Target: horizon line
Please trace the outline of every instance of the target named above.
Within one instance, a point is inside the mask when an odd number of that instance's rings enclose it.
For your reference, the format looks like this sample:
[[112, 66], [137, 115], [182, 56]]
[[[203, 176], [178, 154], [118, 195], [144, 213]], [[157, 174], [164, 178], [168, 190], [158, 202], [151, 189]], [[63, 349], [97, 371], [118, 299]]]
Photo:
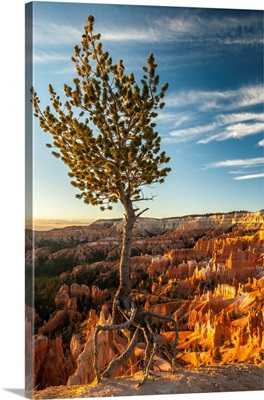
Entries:
[[[30, 229], [36, 231], [46, 231], [55, 229], [59, 229], [76, 226], [87, 226], [91, 224], [96, 221], [109, 220], [122, 220], [124, 217], [114, 217], [112, 218], [103, 218], [71, 219], [66, 219], [44, 218], [30, 219], [26, 219], [25, 224], [25, 229]], [[193, 213], [175, 216], [167, 217], [140, 217], [140, 219], [160, 219], [158, 220], [166, 219], [181, 218], [189, 216], [189, 217], [200, 216], [206, 216], [227, 214], [243, 212], [246, 213], [255, 213], [262, 212], [264, 209], [260, 209], [255, 211], [245, 210], [235, 210], [227, 211], [209, 212]]]

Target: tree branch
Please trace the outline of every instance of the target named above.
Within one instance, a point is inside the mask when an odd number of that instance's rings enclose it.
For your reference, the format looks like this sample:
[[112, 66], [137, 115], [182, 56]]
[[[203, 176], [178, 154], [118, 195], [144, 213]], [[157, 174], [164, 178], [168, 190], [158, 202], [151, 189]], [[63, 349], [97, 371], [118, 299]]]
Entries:
[[147, 208], [143, 210], [137, 214], [136, 213], [136, 218], [137, 218], [141, 215], [148, 210], [150, 209], [148, 208]]

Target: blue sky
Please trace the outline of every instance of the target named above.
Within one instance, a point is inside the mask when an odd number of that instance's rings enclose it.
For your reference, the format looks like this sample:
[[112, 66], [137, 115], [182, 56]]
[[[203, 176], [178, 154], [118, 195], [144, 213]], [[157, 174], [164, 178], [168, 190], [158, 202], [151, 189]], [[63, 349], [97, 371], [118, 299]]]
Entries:
[[[256, 211], [263, 208], [264, 91], [263, 86], [263, 11], [209, 9], [203, 8], [113, 5], [107, 4], [36, 2], [33, 8], [33, 84], [40, 98], [43, 109], [49, 103], [48, 84], [52, 84], [57, 92], [63, 97], [63, 83], [70, 84], [75, 76], [74, 64], [70, 61], [75, 43], [79, 45], [87, 15], [92, 14], [95, 18], [95, 31], [100, 33], [104, 49], [110, 52], [114, 61], [122, 59], [127, 73], [132, 72], [139, 78], [146, 59], [151, 51], [155, 56], [161, 83], [168, 82], [170, 86], [165, 97], [166, 105], [157, 118], [157, 128], [162, 138], [162, 147], [171, 158], [170, 165], [172, 169], [164, 184], [147, 188], [147, 194], [157, 195], [148, 205], [150, 209], [144, 216], [161, 218], [188, 214], [242, 210]], [[34, 133], [33, 214], [35, 219], [78, 221], [82, 222], [90, 219], [122, 217], [123, 213], [121, 205], [116, 206], [112, 212], [102, 212], [96, 207], [84, 205], [80, 200], [75, 199], [76, 189], [71, 186], [67, 168], [60, 160], [55, 159], [45, 145], [50, 139], [49, 134], [43, 133], [34, 120]]]

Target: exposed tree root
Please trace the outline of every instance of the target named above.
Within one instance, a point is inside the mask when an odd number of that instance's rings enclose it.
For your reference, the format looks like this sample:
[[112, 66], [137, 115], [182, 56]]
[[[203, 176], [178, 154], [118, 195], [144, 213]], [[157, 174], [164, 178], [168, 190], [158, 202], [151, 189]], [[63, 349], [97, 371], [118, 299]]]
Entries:
[[[131, 317], [121, 324], [104, 326], [100, 325], [96, 326], [94, 334], [94, 368], [96, 376], [96, 381], [99, 382], [101, 378], [101, 376], [99, 372], [98, 363], [98, 355], [99, 351], [98, 344], [98, 335], [100, 331], [116, 331], [118, 330], [127, 328], [134, 320], [136, 315], [136, 309], [132, 307], [131, 312]], [[124, 360], [122, 359], [123, 360], [118, 363], [117, 363], [116, 367], [111, 369], [114, 369]], [[122, 354], [118, 359], [113, 361], [116, 361], [121, 357], [124, 355]]]
[[[105, 326], [98, 325], [95, 330], [94, 337], [94, 368], [96, 377], [95, 382], [100, 382], [102, 378], [109, 378], [120, 364], [125, 364], [131, 356], [139, 340], [140, 332], [142, 333], [146, 343], [146, 347], [144, 355], [144, 362], [145, 374], [139, 386], [143, 384], [149, 376], [157, 346], [157, 334], [153, 329], [151, 325], [150, 319], [158, 319], [166, 320], [172, 323], [175, 333], [175, 340], [172, 349], [172, 355], [165, 348], [163, 351], [171, 363], [172, 372], [175, 372], [176, 354], [176, 348], [178, 344], [178, 327], [177, 323], [172, 316], [163, 315], [147, 311], [143, 311], [137, 312], [132, 302], [126, 302], [126, 306], [117, 302], [116, 305], [116, 313], [118, 309], [118, 313], [126, 320], [122, 323]], [[116, 358], [112, 360], [105, 371], [101, 373], [99, 372], [98, 361], [99, 348], [98, 347], [98, 334], [102, 331], [108, 331], [113, 338], [112, 331], [121, 331], [127, 339], [128, 345], [125, 351]]]
[[127, 348], [118, 358], [113, 360], [109, 365], [107, 369], [103, 372], [102, 377], [104, 377], [109, 378], [116, 368], [121, 364], [125, 363], [132, 354], [137, 343], [138, 343], [139, 335], [139, 328], [137, 328], [133, 335], [132, 339]]
[[[145, 360], [147, 363], [147, 364], [145, 374], [143, 380], [137, 385], [139, 386], [143, 384], [148, 377], [149, 373], [151, 367], [157, 344], [157, 342], [156, 333], [154, 333], [146, 317], [145, 320], [145, 321], [148, 331], [147, 330], [143, 328], [143, 332], [146, 339], [146, 341], [147, 345], [145, 353]], [[148, 362], [147, 362], [148, 356], [149, 351], [151, 346], [151, 338], [149, 338], [149, 333], [152, 335], [153, 343], [151, 354], [150, 354]]]

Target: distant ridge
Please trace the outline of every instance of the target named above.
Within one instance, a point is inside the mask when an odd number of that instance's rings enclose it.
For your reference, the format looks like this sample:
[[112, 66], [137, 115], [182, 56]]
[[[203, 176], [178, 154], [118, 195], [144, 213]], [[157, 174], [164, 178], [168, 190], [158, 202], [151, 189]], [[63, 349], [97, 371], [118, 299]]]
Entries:
[[96, 220], [91, 218], [92, 219], [82, 220], [73, 220], [57, 219], [59, 220], [53, 219], [37, 219], [33, 221], [31, 220], [26, 220], [26, 221], [25, 225], [26, 229], [30, 229], [34, 226], [33, 230], [38, 231], [44, 231], [56, 229], [61, 229], [73, 226], [84, 226], [89, 225]]
[[[226, 212], [222, 212], [198, 214], [189, 214], [181, 216], [160, 218], [150, 217], [142, 217], [138, 219], [135, 228], [136, 231], [140, 230], [139, 226], [149, 229], [154, 230], [153, 234], [158, 234], [165, 231], [172, 230], [179, 226], [181, 224], [189, 223], [196, 220], [202, 223], [202, 221], [212, 222], [214, 225], [223, 223], [232, 225], [235, 223], [245, 223], [244, 219], [250, 217], [252, 224], [255, 221], [259, 223], [264, 221], [264, 209], [257, 211], [249, 211], [243, 210]], [[73, 230], [79, 231], [93, 228], [101, 230], [102, 229], [107, 229], [115, 227], [115, 230], [119, 233], [121, 233], [123, 224], [123, 218], [110, 218], [106, 219], [103, 218], [95, 220], [87, 220], [87, 222], [77, 221], [73, 221], [69, 225], [62, 224], [62, 226], [51, 227], [50, 229], [36, 229], [37, 225], [36, 223], [33, 231], [41, 233], [41, 232], [45, 232]], [[28, 230], [33, 230], [29, 225], [25, 227]]]

